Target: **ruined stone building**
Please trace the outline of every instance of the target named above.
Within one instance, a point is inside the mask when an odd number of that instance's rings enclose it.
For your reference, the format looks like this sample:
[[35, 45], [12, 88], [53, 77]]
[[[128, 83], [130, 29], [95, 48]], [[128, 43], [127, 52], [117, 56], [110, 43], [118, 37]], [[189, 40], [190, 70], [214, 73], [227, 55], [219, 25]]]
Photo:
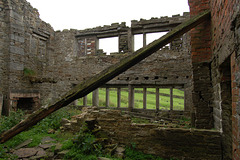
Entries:
[[[7, 114], [12, 110], [22, 109], [33, 110], [43, 105], [49, 104], [80, 82], [85, 80], [130, 54], [134, 51], [134, 36], [141, 34], [143, 38], [143, 47], [146, 46], [147, 34], [171, 31], [175, 27], [191, 17], [200, 13], [205, 10], [211, 10], [211, 18], [175, 40], [165, 47], [102, 86], [104, 88], [125, 88], [129, 89], [130, 94], [135, 88], [156, 88], [156, 91], [160, 88], [179, 88], [184, 90], [184, 110], [180, 112], [171, 107], [167, 112], [171, 115], [179, 114], [191, 117], [193, 126], [199, 129], [210, 129], [214, 128], [222, 134], [222, 159], [240, 159], [240, 132], [239, 83], [240, 73], [239, 68], [240, 12], [240, 3], [236, 0], [189, 0], [190, 14], [186, 13], [169, 17], [154, 18], [147, 20], [132, 21], [130, 28], [123, 23], [115, 23], [110, 25], [83, 30], [72, 30], [54, 31], [51, 25], [42, 21], [37, 10], [24, 0], [0, 0], [0, 110], [3, 114]], [[106, 55], [99, 48], [99, 39], [116, 37], [118, 41], [118, 53]], [[129, 107], [134, 111], [133, 98], [129, 94]], [[158, 105], [156, 111], [162, 113]]]

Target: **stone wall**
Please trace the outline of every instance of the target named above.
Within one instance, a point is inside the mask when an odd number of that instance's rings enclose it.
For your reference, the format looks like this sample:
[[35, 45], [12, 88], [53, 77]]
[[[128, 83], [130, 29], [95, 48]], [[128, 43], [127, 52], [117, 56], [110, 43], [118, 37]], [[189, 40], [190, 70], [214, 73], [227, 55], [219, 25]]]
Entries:
[[89, 124], [89, 128], [95, 125], [95, 127], [99, 128], [99, 134], [108, 135], [104, 138], [111, 138], [114, 144], [122, 144], [127, 145], [136, 144], [136, 149], [143, 151], [144, 153], [157, 155], [161, 157], [169, 159], [172, 158], [176, 159], [197, 160], [204, 160], [208, 159], [215, 160], [222, 160], [221, 141], [221, 136], [219, 131], [207, 130], [190, 129], [176, 128], [169, 128], [165, 125], [156, 124], [140, 124], [132, 123], [129, 115], [117, 110], [110, 110], [104, 109], [98, 110], [95, 108], [84, 108], [81, 114], [73, 117], [72, 121], [63, 121], [63, 129], [67, 131], [79, 131], [84, 122], [85, 123]]
[[[235, 0], [226, 1], [210, 0], [201, 0], [199, 1], [189, 1], [192, 16], [193, 15], [197, 14], [206, 9], [211, 10], [211, 20], [207, 23], [201, 25], [193, 31], [191, 36], [192, 40], [192, 53], [193, 57], [192, 60], [197, 62], [195, 66], [200, 69], [195, 72], [193, 69], [193, 77], [198, 77], [193, 79], [195, 93], [204, 93], [209, 97], [208, 105], [212, 110], [203, 109], [206, 104], [200, 104], [198, 108], [202, 108], [206, 113], [210, 113], [208, 118], [211, 120], [213, 126], [221, 131], [224, 139], [223, 144], [223, 159], [239, 159], [239, 127], [239, 115], [237, 107], [239, 103], [239, 88], [237, 84], [240, 79], [236, 78], [239, 73], [239, 65], [237, 52], [238, 52], [239, 41], [237, 39], [239, 31], [238, 32], [239, 25], [237, 24], [239, 12], [239, 3]], [[199, 72], [203, 73], [200, 68], [202, 61], [206, 64], [206, 74], [203, 83], [200, 83]], [[204, 48], [197, 46], [202, 43], [204, 43], [206, 47]], [[195, 89], [197, 85], [197, 88], [204, 88], [205, 92]], [[212, 88], [206, 91], [205, 87]], [[192, 102], [195, 104], [195, 97]], [[202, 97], [197, 96], [197, 100]], [[202, 34], [198, 34], [200, 30]], [[193, 60], [195, 56], [196, 60]]]
[[[8, 49], [9, 39], [9, 21], [8, 14], [9, 8], [7, 4], [3, 1], [0, 1], [0, 22], [1, 20], [0, 27], [0, 65], [0, 94], [4, 95], [5, 97], [7, 94], [7, 93], [6, 89], [8, 85], [8, 71], [7, 73], [8, 67], [9, 57], [8, 53], [9, 47]], [[2, 105], [0, 105], [0, 110], [2, 109]]]
[[[212, 55], [211, 46], [211, 34], [210, 21], [206, 21], [198, 26], [191, 30], [191, 51], [193, 67], [193, 83], [194, 87], [193, 92], [193, 105], [195, 112], [196, 119], [195, 124], [197, 128], [213, 128], [213, 120], [212, 116], [213, 112], [213, 108], [212, 101], [213, 101], [212, 92], [211, 76], [210, 67], [210, 63]], [[191, 0], [189, 2], [191, 16], [196, 15], [207, 9], [209, 9], [209, 5], [208, 0], [201, 0], [197, 1]]]
[[212, 19], [212, 42], [213, 56], [212, 72], [221, 74], [217, 76], [218, 80], [213, 82], [214, 88], [215, 88], [214, 92], [217, 93], [219, 90], [221, 94], [220, 98], [215, 98], [216, 102], [220, 99], [221, 103], [221, 107], [219, 109], [219, 105], [215, 105], [216, 107], [215, 111], [216, 115], [221, 115], [220, 119], [222, 123], [221, 127], [223, 132], [223, 137], [227, 140], [223, 142], [224, 148], [224, 159], [240, 159], [239, 141], [240, 143], [239, 134], [239, 114], [235, 111], [237, 111], [237, 107], [236, 107], [239, 102], [239, 88], [236, 84], [238, 80], [235, 75], [239, 74], [238, 68], [239, 68], [238, 57], [237, 53], [236, 46], [239, 46], [239, 41], [237, 41], [238, 26], [239, 26], [236, 22], [239, 15], [239, 3], [235, 0], [226, 1], [222, 2], [222, 1], [211, 0], [210, 2]]
[[[168, 31], [190, 17], [185, 12], [183, 16], [177, 15], [170, 17], [153, 18], [149, 20], [132, 21], [132, 28], [126, 26], [124, 22], [120, 24], [116, 23], [106, 26], [83, 30], [64, 30], [55, 32], [49, 24], [47, 24], [40, 19], [38, 11], [32, 7], [29, 3], [24, 0], [11, 0], [9, 1], [1, 1], [1, 34], [7, 38], [1, 39], [1, 44], [3, 44], [0, 60], [2, 61], [0, 71], [2, 77], [0, 81], [1, 88], [0, 92], [3, 91], [5, 106], [5, 113], [7, 114], [15, 100], [10, 99], [11, 95], [16, 93], [31, 94], [40, 93], [41, 104], [44, 105], [50, 103], [62, 95], [74, 86], [84, 80], [99, 72], [123, 58], [133, 51], [133, 38], [134, 34], [143, 34]], [[182, 85], [186, 88], [188, 110], [191, 110], [191, 79], [192, 75], [189, 48], [189, 37], [187, 33], [184, 36], [178, 39], [171, 44], [171, 49], [165, 49], [161, 50], [108, 83], [112, 85], [122, 84], [127, 85], [131, 84], [136, 85], [172, 85], [177, 84]], [[99, 38], [115, 37], [119, 37], [119, 54], [115, 55], [97, 55]]]
[[38, 86], [33, 86], [25, 77], [25, 73], [26, 69], [31, 70], [35, 72], [34, 74], [42, 75], [43, 71], [46, 66], [48, 52], [50, 45], [51, 40], [54, 34], [54, 31], [50, 25], [45, 23], [39, 18], [39, 14], [37, 10], [32, 7], [29, 3], [24, 0], [15, 1], [15, 0], [9, 1], [0, 1], [1, 7], [1, 51], [0, 60], [4, 61], [1, 65], [0, 69], [1, 76], [0, 85], [0, 91], [2, 91], [4, 95], [4, 113], [8, 114], [9, 109], [11, 102], [9, 99], [12, 93], [30, 93], [38, 91]]
[[[49, 87], [46, 83], [42, 83], [41, 88], [44, 93], [42, 99], [44, 100], [57, 98], [80, 82], [83, 81], [113, 64], [114, 64], [129, 54], [130, 47], [132, 42], [132, 36], [129, 35], [129, 27], [126, 27], [124, 22], [120, 24], [116, 23], [109, 26], [98, 27], [79, 31], [80, 30], [69, 30], [57, 31], [55, 34], [54, 47], [53, 45], [54, 51], [49, 56], [49, 67], [47, 67], [44, 76], [47, 78], [51, 77], [57, 82]], [[188, 34], [185, 34], [180, 41], [175, 41], [175, 45], [171, 45], [173, 49], [163, 49], [159, 51], [114, 79], [107, 83], [110, 85], [157, 85], [161, 86], [168, 85], [182, 85], [186, 90], [187, 96], [186, 100], [187, 110], [191, 110], [191, 79], [192, 75], [191, 68], [191, 64], [189, 48], [189, 38]], [[108, 55], [101, 54], [97, 55], [96, 50], [97, 52], [98, 40], [101, 38], [111, 37], [112, 36], [118, 36], [120, 40], [119, 46], [121, 53]], [[186, 12], [184, 16], [174, 16], [175, 24], [178, 24], [187, 17]], [[145, 20], [144, 22], [145, 26], [149, 23], [153, 25], [156, 19], [152, 19], [150, 20]], [[165, 23], [165, 29], [167, 25], [169, 29], [173, 27], [173, 20], [171, 20], [171, 27]], [[164, 21], [167, 21], [168, 17], [164, 17]], [[121, 49], [124, 45], [125, 47], [124, 51]], [[141, 19], [138, 23], [142, 23]], [[162, 22], [163, 17], [162, 19], [158, 23]], [[173, 19], [171, 16], [169, 19]], [[177, 49], [177, 45], [180, 47]]]

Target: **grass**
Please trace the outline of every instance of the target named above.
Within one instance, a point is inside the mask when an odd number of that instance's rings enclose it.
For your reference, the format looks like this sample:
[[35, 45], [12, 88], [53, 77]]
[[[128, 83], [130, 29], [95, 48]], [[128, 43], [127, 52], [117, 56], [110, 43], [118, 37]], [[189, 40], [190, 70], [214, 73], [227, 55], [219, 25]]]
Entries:
[[[159, 89], [159, 91], [160, 96], [159, 97], [160, 106], [160, 110], [170, 110], [170, 89], [168, 88], [163, 88]], [[179, 89], [173, 89], [173, 110], [184, 110], [184, 91]], [[147, 88], [147, 104], [146, 109], [156, 109], [156, 89], [154, 88]], [[134, 108], [141, 109], [143, 108], [143, 88], [135, 88], [134, 97]], [[109, 106], [113, 108], [117, 108], [117, 89], [115, 88], [110, 88], [109, 91]], [[126, 88], [122, 88], [121, 91], [121, 108], [127, 108], [128, 106], [128, 89]], [[106, 105], [106, 89], [104, 88], [100, 88], [99, 91], [99, 106], [105, 107]], [[92, 93], [91, 93], [87, 95], [87, 104], [88, 106], [92, 106]], [[82, 98], [80, 99], [79, 100], [78, 105], [83, 105], [83, 98]]]
[[[61, 109], [47, 117], [41, 121], [36, 125], [26, 131], [23, 132], [14, 137], [5, 143], [4, 144], [0, 144], [0, 159], [6, 159], [11, 158], [9, 159], [13, 159], [15, 158], [10, 155], [5, 153], [9, 150], [17, 146], [27, 140], [31, 139], [33, 141], [27, 146], [30, 147], [34, 147], [39, 145], [43, 137], [47, 137], [48, 136], [55, 139], [59, 141], [64, 141], [69, 136], [63, 135], [58, 131], [61, 125], [60, 123], [62, 118], [65, 118], [70, 119], [72, 115], [81, 113], [80, 112], [80, 111], [76, 109], [70, 109], [67, 107]], [[22, 111], [18, 111], [16, 112], [12, 112], [9, 117], [4, 117], [0, 118], [0, 133], [1, 133], [9, 129], [21, 121], [25, 116]], [[56, 134], [50, 134], [47, 132], [51, 129], [57, 130]]]

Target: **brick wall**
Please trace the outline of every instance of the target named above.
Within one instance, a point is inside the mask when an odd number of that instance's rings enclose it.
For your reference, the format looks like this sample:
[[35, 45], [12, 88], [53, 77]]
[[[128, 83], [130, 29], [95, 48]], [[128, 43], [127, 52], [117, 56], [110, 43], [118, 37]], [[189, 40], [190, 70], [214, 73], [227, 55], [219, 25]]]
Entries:
[[[191, 9], [191, 15], [198, 14], [201, 10], [210, 9], [211, 13], [211, 22], [207, 25], [206, 23], [201, 25], [191, 32], [191, 36], [193, 68], [198, 68], [198, 71], [202, 72], [200, 68], [195, 64], [205, 62], [208, 66], [210, 74], [206, 77], [210, 77], [211, 85], [209, 82], [209, 87], [212, 85], [213, 90], [208, 94], [212, 94], [213, 98], [210, 98], [210, 106], [212, 105], [213, 109], [214, 127], [222, 131], [223, 140], [223, 159], [239, 159], [239, 118], [238, 107], [239, 87], [235, 84], [239, 81], [236, 78], [239, 73], [238, 68], [238, 55], [236, 49], [239, 43], [236, 38], [238, 33], [237, 29], [236, 18], [239, 13], [239, 3], [235, 0], [203, 0], [195, 1], [189, 0], [189, 4]], [[196, 85], [199, 79], [198, 73], [193, 70], [194, 84], [194, 94], [198, 93], [202, 90], [196, 90]], [[198, 45], [195, 45], [195, 39], [199, 44], [205, 41], [203, 52], [209, 52], [213, 54], [202, 54]], [[194, 95], [193, 96], [193, 100], [194, 104], [199, 97]], [[208, 31], [212, 31], [210, 35], [208, 35]], [[205, 84], [198, 84], [198, 86], [205, 85]], [[205, 47], [211, 45], [211, 48]], [[230, 84], [230, 76], [232, 82]], [[201, 31], [199, 33], [196, 29]], [[231, 144], [233, 140], [233, 147]], [[200, 39], [196, 39], [200, 36]], [[210, 110], [206, 110], [207, 113]]]
[[[226, 93], [226, 89], [222, 84], [223, 79], [226, 79], [226, 73], [231, 73], [231, 79], [232, 83], [224, 83], [226, 88], [231, 89], [228, 100], [231, 104], [225, 103], [228, 101], [224, 100], [224, 95], [222, 94], [220, 98], [221, 102], [221, 111], [215, 111], [216, 115], [222, 115], [222, 120], [223, 144], [223, 159], [239, 159], [239, 126], [238, 122], [239, 118], [239, 114], [237, 112], [237, 106], [239, 94], [235, 76], [239, 73], [236, 52], [234, 51], [239, 44], [237, 44], [235, 30], [233, 23], [239, 13], [239, 3], [235, 0], [224, 0], [226, 1], [211, 0], [210, 3], [211, 9], [212, 39], [212, 43], [213, 59], [215, 62], [212, 69], [212, 73], [214, 72], [216, 73], [220, 71], [219, 81], [217, 82], [213, 82], [213, 86], [217, 86], [220, 81], [221, 84], [219, 89], [220, 93]], [[215, 88], [214, 93], [218, 92]], [[228, 66], [224, 65], [229, 62]], [[232, 141], [234, 143], [231, 145]], [[229, 67], [230, 69], [226, 69]]]
[[[195, 126], [198, 128], [213, 128], [212, 107], [212, 88], [210, 70], [210, 61], [212, 57], [211, 46], [211, 25], [210, 20], [199, 25], [191, 30], [191, 51], [193, 70], [193, 83], [194, 87], [193, 92], [193, 104], [195, 116]], [[190, 11], [190, 15], [192, 16], [196, 15], [205, 10], [210, 8], [210, 4], [208, 0], [201, 0], [197, 1], [193, 0], [189, 0]]]

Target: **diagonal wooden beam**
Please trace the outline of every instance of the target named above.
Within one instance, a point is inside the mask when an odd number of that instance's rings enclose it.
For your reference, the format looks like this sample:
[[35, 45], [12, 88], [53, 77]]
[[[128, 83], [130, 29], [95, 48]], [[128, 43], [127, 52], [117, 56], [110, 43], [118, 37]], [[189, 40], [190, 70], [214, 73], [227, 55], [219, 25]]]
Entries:
[[67, 93], [60, 99], [56, 101], [56, 102], [45, 107], [42, 107], [38, 110], [33, 113], [24, 120], [9, 130], [5, 132], [0, 134], [0, 143], [3, 143], [10, 139], [16, 135], [34, 125], [41, 120], [50, 114], [59, 109], [69, 104], [75, 100], [84, 96], [96, 89], [110, 80], [128, 69], [138, 63], [158, 50], [162, 47], [174, 40], [176, 38], [182, 35], [196, 26], [201, 23], [209, 19], [210, 17], [210, 11], [205, 11], [200, 14], [192, 18], [181, 24], [165, 35], [159, 39], [154, 41], [145, 47], [138, 50], [127, 57], [122, 59], [120, 62], [115, 64], [111, 66], [87, 80], [79, 84], [74, 88]]

